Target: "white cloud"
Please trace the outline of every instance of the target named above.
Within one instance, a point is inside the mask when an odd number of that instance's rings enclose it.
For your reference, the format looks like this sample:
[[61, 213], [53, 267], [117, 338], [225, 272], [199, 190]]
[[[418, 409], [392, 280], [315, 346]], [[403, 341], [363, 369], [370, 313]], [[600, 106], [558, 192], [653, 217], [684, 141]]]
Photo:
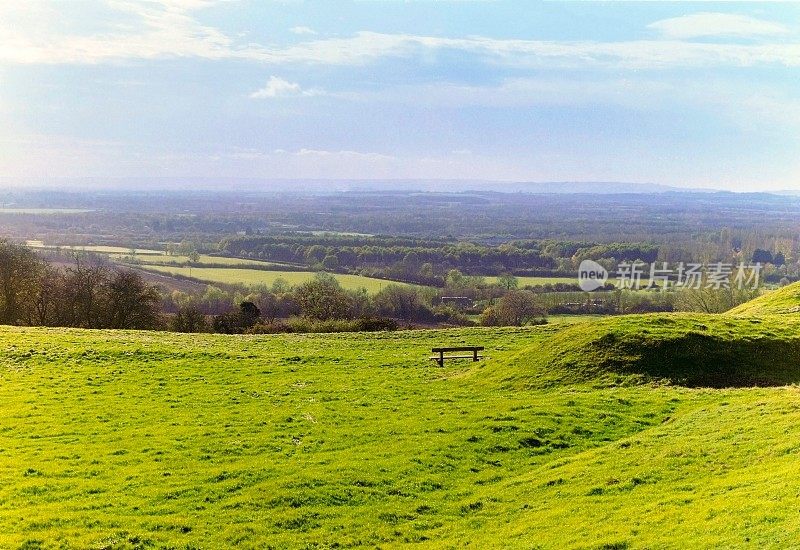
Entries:
[[393, 156], [377, 153], [367, 153], [356, 151], [348, 150], [330, 151], [326, 150], [308, 149], [303, 148], [294, 153], [298, 157], [312, 157], [322, 159], [336, 159], [342, 161], [360, 160], [381, 161], [392, 161], [397, 159]]
[[[209, 0], [109, 0], [119, 19], [110, 18], [108, 28], [91, 35], [64, 34], [58, 15], [43, 19], [27, 17], [24, 10], [3, 7], [7, 4], [0, 2], [0, 63], [93, 64], [135, 59], [157, 59], [183, 57], [210, 59], [241, 59], [266, 64], [363, 65], [387, 58], [434, 58], [438, 52], [455, 51], [476, 57], [480, 62], [521, 68], [551, 68], [609, 67], [616, 69], [646, 69], [727, 66], [742, 67], [767, 64], [790, 67], [800, 67], [800, 43], [789, 42], [748, 44], [694, 43], [671, 38], [696, 36], [699, 31], [696, 19], [679, 18], [653, 23], [650, 28], [661, 31], [667, 39], [611, 42], [498, 39], [483, 37], [450, 38], [405, 34], [390, 34], [361, 31], [351, 36], [310, 40], [284, 47], [239, 42], [216, 28], [199, 22], [192, 11], [211, 5]], [[782, 27], [776, 24], [735, 15], [710, 14], [713, 24], [707, 32], [741, 35], [745, 33], [776, 34]], [[44, 12], [78, 19], [82, 14], [63, 3], [40, 3]]]
[[279, 77], [273, 75], [269, 79], [265, 87], [255, 91], [249, 95], [250, 98], [257, 99], [289, 97], [309, 97], [323, 94], [321, 90], [311, 89], [304, 90], [298, 83], [294, 83]]
[[300, 35], [316, 35], [317, 33], [316, 31], [307, 26], [296, 26], [289, 29], [293, 34]]
[[657, 31], [666, 38], [680, 40], [712, 36], [744, 38], [787, 34], [790, 30], [781, 24], [736, 14], [703, 12], [657, 21], [647, 27]]

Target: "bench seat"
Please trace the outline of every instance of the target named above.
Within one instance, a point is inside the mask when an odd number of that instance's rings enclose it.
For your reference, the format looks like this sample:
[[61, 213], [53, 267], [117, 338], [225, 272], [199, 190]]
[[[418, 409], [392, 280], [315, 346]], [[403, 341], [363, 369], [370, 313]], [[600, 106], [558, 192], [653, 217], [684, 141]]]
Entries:
[[[441, 368], [444, 366], [444, 361], [448, 359], [471, 359], [474, 361], [478, 361], [484, 358], [478, 353], [484, 350], [484, 346], [460, 346], [456, 347], [443, 347], [433, 348], [431, 352], [438, 354], [430, 357], [431, 360], [435, 360]], [[469, 355], [445, 355], [445, 353], [462, 353], [468, 351], [472, 353]]]
[[[475, 356], [472, 354], [468, 355], [448, 355], [444, 356], [444, 359], [474, 359]], [[440, 357], [438, 355], [434, 356], [431, 356], [430, 359], [433, 360], [439, 361]], [[482, 355], [476, 355], [479, 359], [483, 357]]]

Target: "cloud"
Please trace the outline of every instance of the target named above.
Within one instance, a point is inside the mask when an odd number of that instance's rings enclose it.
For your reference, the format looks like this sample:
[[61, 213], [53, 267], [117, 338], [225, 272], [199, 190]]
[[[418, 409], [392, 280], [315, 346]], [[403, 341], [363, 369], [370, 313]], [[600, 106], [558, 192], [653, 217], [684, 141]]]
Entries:
[[229, 152], [218, 156], [222, 157], [251, 160], [256, 159], [271, 159], [291, 157], [298, 159], [312, 159], [346, 161], [394, 161], [398, 159], [392, 155], [370, 152], [364, 152], [349, 150], [333, 150], [302, 148], [295, 151], [291, 151], [279, 148], [271, 151], [262, 151], [257, 149], [247, 148], [234, 148]]
[[268, 81], [265, 87], [255, 91], [249, 95], [250, 98], [255, 99], [290, 97], [307, 97], [321, 95], [324, 93], [320, 90], [311, 89], [303, 90], [300, 85], [276, 76], [271, 76]]
[[300, 35], [317, 35], [317, 32], [309, 27], [305, 26], [296, 26], [289, 29], [293, 34]]
[[736, 14], [702, 12], [683, 16], [661, 20], [650, 24], [648, 28], [658, 31], [665, 38], [681, 40], [705, 37], [725, 37], [746, 38], [762, 36], [771, 36], [787, 34], [790, 30], [781, 24]]
[[[94, 64], [117, 60], [191, 57], [218, 59], [231, 57], [233, 40], [216, 28], [198, 23], [191, 12], [217, 3], [209, 0], [107, 0], [108, 12], [98, 12], [96, 4], [69, 4], [32, 0], [32, 6], [44, 16], [35, 19], [22, 10], [0, 4], [0, 62], [51, 64]], [[93, 35], [77, 34], [64, 34], [62, 29], [82, 25], [87, 20], [105, 23], [108, 28]]]
[[108, 0], [116, 15], [97, 19], [108, 22], [108, 28], [91, 35], [64, 34], [62, 30], [71, 26], [59, 23], [61, 18], [91, 18], [78, 9], [70, 10], [62, 3], [39, 3], [51, 11], [58, 10], [57, 15], [42, 20], [25, 16], [23, 10], [7, 8], [0, 1], [0, 63], [55, 64], [96, 64], [122, 61], [179, 58], [236, 59], [271, 65], [306, 64], [340, 66], [358, 66], [392, 58], [435, 59], [439, 53], [457, 52], [473, 57], [475, 62], [515, 68], [578, 68], [655, 69], [697, 67], [747, 67], [759, 65], [800, 67], [800, 42], [746, 44], [685, 42], [674, 38], [697, 36], [705, 22], [709, 25], [704, 35], [776, 34], [785, 30], [779, 25], [742, 16], [719, 14], [699, 14], [652, 23], [651, 28], [660, 31], [666, 39], [609, 42], [502, 39], [474, 36], [457, 38], [361, 31], [351, 36], [309, 40], [283, 47], [239, 42], [216, 28], [199, 22], [194, 16], [194, 11], [212, 5], [211, 0], [162, 0], [158, 1]]
[[382, 161], [392, 161], [397, 159], [393, 156], [377, 153], [367, 153], [349, 150], [329, 151], [328, 150], [308, 149], [303, 148], [294, 153], [297, 157], [311, 157], [321, 159], [336, 159], [342, 161], [359, 160]]

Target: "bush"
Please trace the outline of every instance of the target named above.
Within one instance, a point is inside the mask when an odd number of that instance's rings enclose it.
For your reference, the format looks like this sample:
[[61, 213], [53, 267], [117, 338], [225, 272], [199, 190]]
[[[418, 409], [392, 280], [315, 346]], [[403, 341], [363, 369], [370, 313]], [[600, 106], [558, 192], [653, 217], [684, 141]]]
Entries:
[[364, 332], [389, 331], [397, 330], [398, 326], [394, 320], [390, 319], [369, 317], [352, 320], [314, 320], [303, 317], [293, 317], [284, 322], [262, 323], [257, 324], [244, 331], [248, 334], [308, 333]]
[[450, 305], [446, 305], [440, 304], [433, 309], [433, 321], [440, 323], [447, 323], [459, 326], [473, 326], [474, 324], [464, 313], [459, 311]]
[[198, 308], [193, 305], [188, 305], [180, 308], [172, 318], [170, 325], [171, 330], [175, 332], [193, 333], [206, 332], [209, 328], [204, 314]]

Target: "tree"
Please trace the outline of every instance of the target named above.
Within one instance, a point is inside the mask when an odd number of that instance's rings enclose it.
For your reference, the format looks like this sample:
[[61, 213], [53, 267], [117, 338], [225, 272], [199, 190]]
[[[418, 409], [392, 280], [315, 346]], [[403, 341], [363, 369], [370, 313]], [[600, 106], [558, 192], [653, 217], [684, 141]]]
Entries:
[[327, 271], [335, 271], [339, 268], [339, 263], [338, 258], [334, 255], [327, 255], [322, 262], [322, 268]]
[[327, 254], [327, 250], [324, 246], [320, 245], [314, 245], [309, 247], [306, 253], [306, 260], [311, 264], [316, 264], [320, 262], [325, 258]]
[[208, 285], [205, 292], [200, 299], [201, 304], [203, 304], [207, 313], [223, 313], [231, 309], [232, 305], [230, 296], [224, 291], [218, 287], [212, 285]]
[[380, 314], [401, 319], [407, 322], [413, 320], [420, 306], [421, 301], [418, 291], [414, 288], [409, 286], [394, 284], [390, 284], [383, 288], [374, 298], [375, 304]]
[[752, 258], [753, 263], [760, 263], [764, 264], [769, 263], [773, 263], [774, 260], [772, 254], [769, 250], [760, 249], [756, 248], [753, 253]]
[[420, 267], [419, 271], [420, 277], [427, 279], [431, 279], [435, 277], [435, 274], [433, 266], [431, 263], [423, 263]]
[[527, 291], [513, 291], [504, 295], [499, 301], [495, 309], [495, 313], [500, 324], [507, 326], [522, 326], [528, 323], [534, 319], [546, 316], [546, 311], [539, 303], [537, 297], [533, 292]]
[[723, 288], [717, 289], [709, 287], [682, 290], [677, 293], [676, 307], [679, 311], [693, 311], [707, 313], [722, 313], [734, 307], [757, 297], [760, 293], [759, 289], [743, 288], [737, 288], [733, 285], [729, 288]]
[[281, 314], [281, 305], [276, 295], [270, 292], [264, 292], [258, 296], [255, 302], [259, 309], [262, 317], [270, 324], [274, 322], [277, 317]]
[[483, 326], [499, 326], [502, 324], [498, 315], [497, 311], [493, 306], [489, 306], [481, 313], [479, 322]]
[[509, 273], [498, 275], [497, 280], [497, 284], [503, 288], [510, 290], [517, 289], [518, 285], [518, 279], [513, 275]]
[[304, 316], [320, 320], [339, 319], [346, 318], [350, 307], [350, 299], [348, 295], [341, 287], [338, 281], [330, 274], [319, 273], [313, 279], [302, 284], [295, 289], [295, 297], [301, 311]]
[[14, 244], [4, 240], [0, 240], [0, 324], [17, 324], [27, 316], [27, 311], [35, 299], [40, 275], [44, 268], [44, 263], [31, 251], [23, 246]]
[[243, 301], [240, 305], [240, 312], [241, 326], [245, 328], [250, 328], [258, 321], [261, 315], [261, 312], [257, 306], [252, 301]]
[[64, 315], [64, 325], [88, 328], [103, 328], [106, 324], [109, 316], [105, 308], [108, 298], [110, 272], [108, 268], [102, 265], [90, 265], [79, 255], [75, 255], [75, 267], [67, 269], [65, 276], [65, 297], [63, 301]]
[[46, 326], [59, 325], [60, 307], [60, 302], [64, 296], [64, 282], [62, 274], [55, 268], [47, 264], [41, 273], [36, 294], [29, 312], [28, 324], [35, 326]]
[[133, 271], [118, 271], [113, 276], [109, 285], [106, 310], [107, 321], [106, 326], [117, 329], [153, 329], [159, 325], [159, 306], [161, 298], [156, 288], [146, 283], [140, 274]]
[[213, 319], [212, 324], [212, 328], [215, 333], [230, 334], [240, 333], [242, 330], [240, 323], [240, 318], [238, 312], [232, 311], [227, 313], [216, 315]]
[[405, 255], [402, 261], [403, 266], [407, 272], [412, 273], [418, 270], [420, 266], [420, 260], [418, 254], [412, 250]]
[[209, 327], [204, 314], [195, 306], [190, 304], [181, 307], [172, 319], [170, 327], [172, 331], [176, 332], [193, 333], [205, 332]]
[[453, 289], [461, 289], [467, 287], [467, 279], [460, 271], [456, 269], [451, 269], [447, 274], [445, 280], [445, 287]]
[[290, 283], [284, 278], [279, 276], [274, 280], [270, 289], [272, 293], [276, 295], [280, 295], [285, 294], [291, 292], [292, 288]]

